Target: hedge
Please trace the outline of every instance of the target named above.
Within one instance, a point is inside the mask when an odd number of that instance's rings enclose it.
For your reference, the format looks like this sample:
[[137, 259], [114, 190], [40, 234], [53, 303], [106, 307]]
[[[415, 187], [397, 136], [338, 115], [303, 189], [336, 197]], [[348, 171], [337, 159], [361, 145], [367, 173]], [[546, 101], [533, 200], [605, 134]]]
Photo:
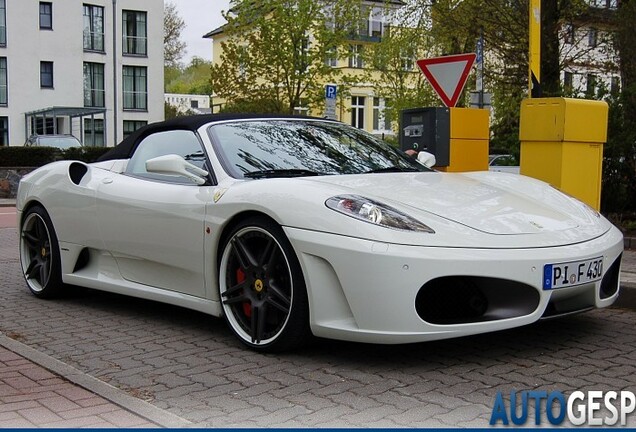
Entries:
[[61, 160], [78, 160], [88, 163], [93, 162], [100, 156], [110, 149], [105, 147], [91, 147], [71, 148], [63, 151], [53, 147], [40, 147], [8, 146], [6, 147], [0, 147], [0, 167], [5, 167], [9, 168], [18, 167], [39, 167], [54, 161]]

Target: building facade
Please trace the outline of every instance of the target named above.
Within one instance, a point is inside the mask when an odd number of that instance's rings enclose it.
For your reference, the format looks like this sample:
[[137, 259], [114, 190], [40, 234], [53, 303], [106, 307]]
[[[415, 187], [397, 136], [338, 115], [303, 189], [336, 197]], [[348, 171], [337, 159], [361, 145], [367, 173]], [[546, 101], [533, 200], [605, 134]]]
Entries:
[[136, 0], [52, 0], [48, 1], [22, 0], [0, 0], [0, 145], [22, 145], [28, 137], [34, 134], [72, 134], [86, 145], [113, 146], [128, 134], [145, 124], [163, 119], [163, 0]]
[[613, 23], [618, 7], [618, 0], [588, 0], [589, 9], [585, 15], [586, 20], [577, 22], [566, 22], [562, 24], [560, 49], [563, 64], [561, 74], [562, 83], [566, 92], [576, 96], [594, 97], [602, 85], [606, 91], [615, 92], [619, 91], [620, 85], [619, 58], [614, 47], [614, 27]]

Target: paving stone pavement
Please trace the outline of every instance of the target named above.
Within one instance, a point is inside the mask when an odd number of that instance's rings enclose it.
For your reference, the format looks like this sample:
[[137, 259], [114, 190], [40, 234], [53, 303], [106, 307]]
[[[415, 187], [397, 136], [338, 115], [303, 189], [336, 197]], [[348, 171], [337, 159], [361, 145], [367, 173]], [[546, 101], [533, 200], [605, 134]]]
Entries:
[[[38, 300], [29, 293], [20, 273], [15, 229], [1, 229], [0, 234], [0, 332], [31, 347], [201, 427], [487, 427], [496, 393], [537, 389], [549, 391], [626, 390], [636, 391], [636, 302], [621, 302], [615, 307], [492, 334], [421, 344], [385, 346], [318, 340], [305, 349], [292, 353], [272, 355], [247, 351], [234, 338], [222, 320], [172, 306], [89, 290], [75, 292], [65, 298], [52, 301]], [[635, 428], [636, 419], [631, 415], [628, 425]]]
[[92, 427], [97, 428], [132, 427], [158, 427], [158, 425], [134, 414], [93, 393], [86, 390], [52, 373], [46, 369], [0, 346], [0, 428], [31, 428], [35, 427], [64, 428]]

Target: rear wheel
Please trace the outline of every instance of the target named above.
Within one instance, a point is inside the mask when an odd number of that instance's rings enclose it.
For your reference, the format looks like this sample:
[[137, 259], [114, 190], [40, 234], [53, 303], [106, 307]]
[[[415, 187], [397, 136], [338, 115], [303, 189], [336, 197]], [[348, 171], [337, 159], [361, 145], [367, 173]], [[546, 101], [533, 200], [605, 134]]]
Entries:
[[279, 226], [273, 222], [263, 218], [252, 218], [239, 223], [230, 233], [224, 242], [219, 267], [219, 286], [221, 300], [225, 317], [231, 329], [242, 342], [253, 349], [261, 351], [280, 351], [298, 347], [310, 337], [308, 304], [305, 284], [298, 260], [288, 240]]
[[40, 206], [34, 206], [28, 210], [21, 225], [20, 238], [20, 257], [23, 274], [29, 288], [34, 295], [41, 298], [51, 298], [57, 296], [63, 288], [58, 241], [49, 216], [45, 209]]

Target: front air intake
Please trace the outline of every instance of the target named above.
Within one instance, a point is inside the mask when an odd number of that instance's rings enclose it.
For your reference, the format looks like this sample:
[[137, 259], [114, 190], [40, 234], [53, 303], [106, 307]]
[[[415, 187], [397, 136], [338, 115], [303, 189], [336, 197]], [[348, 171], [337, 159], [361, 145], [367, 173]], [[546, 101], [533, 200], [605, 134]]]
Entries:
[[446, 325], [492, 321], [523, 316], [530, 314], [536, 310], [539, 304], [540, 296], [535, 288], [518, 282], [495, 278], [460, 276], [450, 276], [435, 279], [423, 285], [416, 297], [415, 307], [419, 317], [428, 323]]

